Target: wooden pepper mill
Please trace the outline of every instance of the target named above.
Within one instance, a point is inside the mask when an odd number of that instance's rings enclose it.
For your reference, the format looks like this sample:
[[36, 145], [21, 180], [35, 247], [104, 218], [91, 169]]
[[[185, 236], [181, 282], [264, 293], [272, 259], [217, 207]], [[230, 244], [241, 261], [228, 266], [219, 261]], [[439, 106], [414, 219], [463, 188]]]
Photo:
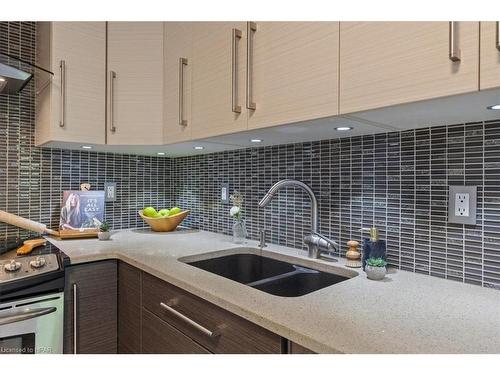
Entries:
[[361, 258], [361, 254], [358, 250], [359, 242], [354, 240], [351, 240], [346, 243], [349, 247], [349, 248], [346, 254], [347, 261], [346, 262], [346, 266], [352, 268], [360, 268], [362, 265]]

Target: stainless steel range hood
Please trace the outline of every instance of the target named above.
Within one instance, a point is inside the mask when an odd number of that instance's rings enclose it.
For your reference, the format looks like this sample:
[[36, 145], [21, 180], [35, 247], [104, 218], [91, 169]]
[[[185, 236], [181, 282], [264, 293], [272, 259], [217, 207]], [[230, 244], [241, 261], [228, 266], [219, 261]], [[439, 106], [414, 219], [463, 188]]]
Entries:
[[16, 94], [24, 88], [29, 82], [33, 76], [32, 74], [2, 63], [0, 63], [0, 94]]
[[45, 69], [6, 53], [0, 53], [0, 94], [10, 95], [19, 93], [30, 81], [33, 77], [34, 68], [53, 75], [53, 73]]

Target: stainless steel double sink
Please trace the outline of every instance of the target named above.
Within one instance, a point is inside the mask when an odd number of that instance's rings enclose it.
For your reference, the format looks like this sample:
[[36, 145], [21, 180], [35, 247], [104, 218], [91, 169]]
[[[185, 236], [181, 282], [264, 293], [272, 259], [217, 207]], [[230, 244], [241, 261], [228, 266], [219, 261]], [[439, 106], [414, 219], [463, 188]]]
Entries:
[[212, 253], [202, 254], [197, 256], [185, 257], [178, 260], [190, 265], [273, 295], [285, 297], [295, 297], [302, 296], [337, 283], [345, 281], [358, 275], [355, 271], [346, 270], [339, 267], [331, 267], [305, 260], [267, 252], [263, 256], [260, 249], [248, 248], [238, 248]]

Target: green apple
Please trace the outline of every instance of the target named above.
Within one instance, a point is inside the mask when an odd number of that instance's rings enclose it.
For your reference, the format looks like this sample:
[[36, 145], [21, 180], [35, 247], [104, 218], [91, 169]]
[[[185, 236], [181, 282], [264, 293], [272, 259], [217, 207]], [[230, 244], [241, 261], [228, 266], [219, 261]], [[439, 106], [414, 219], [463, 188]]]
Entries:
[[170, 210], [168, 209], [161, 209], [159, 212], [160, 215], [164, 217], [169, 216], [169, 214]]
[[154, 217], [158, 214], [155, 208], [151, 207], [147, 207], [143, 209], [143, 214], [148, 217]]
[[169, 210], [169, 216], [172, 216], [177, 214], [181, 212], [181, 209], [178, 207], [174, 207]]

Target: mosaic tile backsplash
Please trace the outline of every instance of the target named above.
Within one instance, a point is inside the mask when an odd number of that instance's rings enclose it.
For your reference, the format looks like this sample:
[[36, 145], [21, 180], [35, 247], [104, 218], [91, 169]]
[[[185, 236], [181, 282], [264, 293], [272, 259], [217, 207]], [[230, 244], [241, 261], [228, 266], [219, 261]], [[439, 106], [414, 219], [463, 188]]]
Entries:
[[[345, 253], [348, 239], [361, 240], [360, 228], [376, 224], [388, 245], [388, 257], [391, 265], [411, 271], [500, 289], [500, 121], [434, 127], [408, 131], [279, 146], [272, 146], [173, 159], [44, 149], [34, 147], [34, 88], [31, 83], [19, 96], [0, 96], [0, 208], [57, 227], [62, 189], [78, 189], [80, 182], [89, 182], [101, 190], [105, 181], [116, 181], [118, 185], [118, 201], [106, 205], [106, 218], [115, 229], [142, 226], [136, 211], [146, 205], [167, 206], [176, 205], [193, 210], [186, 223], [193, 227], [227, 234], [231, 233], [232, 221], [228, 213], [230, 206], [219, 201], [221, 183], [229, 183], [231, 192], [240, 191], [244, 197], [243, 211], [250, 237], [257, 240], [259, 228], [267, 228], [270, 242], [301, 248], [303, 234], [310, 230], [310, 205], [303, 191], [291, 188], [281, 191], [267, 208], [259, 209], [256, 204], [273, 183], [284, 178], [292, 178], [307, 182], [316, 193], [320, 207], [319, 232], [341, 243], [341, 256]], [[478, 185], [477, 226], [467, 226], [447, 223], [447, 199], [448, 185]], [[28, 22], [0, 22], [0, 49], [33, 61], [36, 24]], [[0, 224], [0, 233], [4, 239], [24, 234], [15, 228]]]
[[[81, 182], [89, 182], [93, 189], [103, 189], [105, 181], [117, 181], [117, 201], [106, 205], [106, 219], [114, 229], [143, 226], [143, 222], [136, 212], [146, 205], [167, 206], [168, 190], [163, 187], [169, 182], [169, 160], [164, 158], [59, 150], [44, 149], [34, 146], [34, 106], [35, 101], [34, 80], [18, 95], [0, 95], [0, 209], [20, 215], [43, 223], [53, 228], [58, 227], [62, 190], [79, 189]], [[32, 22], [0, 22], [0, 50], [28, 61], [35, 62], [35, 40], [36, 24]], [[0, 240], [8, 240], [19, 236], [23, 238], [29, 235], [25, 231], [0, 223]]]

